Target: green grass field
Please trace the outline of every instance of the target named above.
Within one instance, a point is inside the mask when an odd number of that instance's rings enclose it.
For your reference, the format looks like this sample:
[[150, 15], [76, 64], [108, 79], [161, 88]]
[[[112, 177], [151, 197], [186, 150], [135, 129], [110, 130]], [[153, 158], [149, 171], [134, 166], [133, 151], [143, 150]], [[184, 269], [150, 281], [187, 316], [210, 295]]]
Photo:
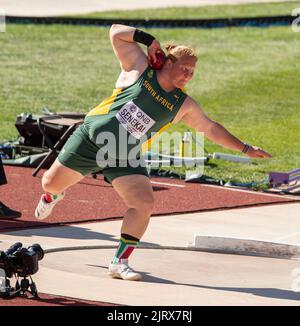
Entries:
[[[243, 181], [259, 180], [265, 177], [270, 170], [286, 171], [300, 166], [300, 147], [298, 143], [300, 136], [300, 94], [299, 90], [300, 78], [300, 33], [293, 33], [290, 27], [274, 27], [270, 28], [231, 28], [206, 30], [196, 29], [154, 29], [148, 30], [164, 44], [170, 41], [192, 45], [199, 52], [199, 60], [196, 75], [187, 87], [188, 93], [200, 103], [208, 116], [224, 125], [231, 132], [244, 141], [260, 146], [272, 153], [274, 157], [268, 161], [257, 161], [250, 166], [218, 161], [214, 161], [218, 166], [206, 166], [205, 174], [219, 178]], [[86, 112], [97, 104], [105, 97], [110, 95], [119, 71], [119, 66], [108, 41], [108, 28], [61, 26], [8, 25], [5, 33], [0, 33], [0, 141], [15, 139], [17, 134], [14, 124], [17, 115], [23, 112], [41, 113], [41, 109], [45, 106], [54, 111], [77, 111]], [[225, 16], [215, 7], [205, 7], [198, 10], [209, 12], [210, 17]], [[210, 152], [230, 152], [206, 140], [206, 149]], [[188, 129], [184, 125], [178, 124], [171, 127], [170, 131], [178, 130], [182, 132]], [[265, 5], [256, 5], [256, 14], [265, 14]], [[243, 12], [245, 6], [234, 6], [237, 13]], [[300, 7], [300, 2], [286, 4], [290, 8], [296, 4]], [[274, 3], [274, 8], [285, 7]], [[234, 11], [231, 6], [227, 13]], [[268, 13], [273, 13], [269, 6]]]
[[112, 18], [137, 18], [162, 19], [183, 18], [187, 19], [206, 18], [240, 17], [283, 15], [290, 15], [294, 8], [300, 7], [300, 1], [291, 1], [287, 2], [269, 3], [235, 5], [224, 5], [196, 7], [175, 8], [166, 8], [152, 9], [129, 11], [116, 11], [98, 12], [87, 15], [76, 15], [76, 17]]

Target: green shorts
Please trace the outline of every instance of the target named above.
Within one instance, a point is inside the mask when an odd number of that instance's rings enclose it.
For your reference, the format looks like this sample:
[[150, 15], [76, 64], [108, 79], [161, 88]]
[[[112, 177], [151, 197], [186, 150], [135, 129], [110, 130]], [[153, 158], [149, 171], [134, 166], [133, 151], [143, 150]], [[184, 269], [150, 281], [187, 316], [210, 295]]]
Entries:
[[95, 143], [91, 141], [85, 129], [84, 125], [80, 125], [69, 138], [58, 155], [58, 161], [63, 165], [80, 173], [85, 176], [91, 173], [102, 172], [106, 181], [110, 183], [116, 178], [121, 176], [138, 174], [149, 177], [146, 167], [140, 165], [136, 167], [133, 167], [128, 164], [126, 167], [120, 167], [118, 161], [116, 161], [116, 167], [103, 167], [97, 164], [96, 156], [100, 148]]

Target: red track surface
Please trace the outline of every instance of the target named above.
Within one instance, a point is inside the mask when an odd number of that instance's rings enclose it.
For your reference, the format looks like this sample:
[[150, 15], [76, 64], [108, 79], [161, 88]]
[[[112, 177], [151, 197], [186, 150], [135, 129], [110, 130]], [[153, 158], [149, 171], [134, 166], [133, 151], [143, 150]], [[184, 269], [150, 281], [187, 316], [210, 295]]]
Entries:
[[[16, 220], [0, 220], [0, 232], [8, 231], [30, 227], [43, 226], [48, 226], [52, 224], [60, 224], [93, 221], [97, 221], [105, 219], [122, 217], [126, 208], [120, 198], [111, 186], [103, 180], [101, 176], [96, 180], [90, 177], [85, 178], [81, 183], [73, 186], [68, 190], [65, 199], [56, 206], [51, 216], [46, 221], [40, 222], [34, 218], [34, 211], [42, 192], [41, 185], [41, 176], [37, 177], [32, 177], [32, 169], [26, 168], [5, 166], [5, 170], [7, 175], [8, 184], [0, 187], [0, 200], [13, 209], [18, 210], [22, 212], [22, 217]], [[231, 191], [222, 187], [209, 187], [204, 185], [192, 183], [186, 183], [179, 180], [163, 178], [153, 178], [151, 181], [172, 184], [176, 185], [172, 186], [157, 184], [153, 184], [156, 204], [155, 205], [154, 215], [191, 212], [242, 207], [265, 204], [290, 202], [294, 200], [282, 197], [268, 196], [257, 193], [251, 193], [243, 191]], [[175, 187], [182, 184], [185, 187]]]
[[39, 293], [39, 299], [29, 299], [25, 297], [17, 297], [10, 299], [4, 299], [0, 298], [0, 306], [118, 306], [120, 305], [110, 303], [94, 301], [83, 300], [74, 298], [65, 297], [53, 295], [44, 294]]

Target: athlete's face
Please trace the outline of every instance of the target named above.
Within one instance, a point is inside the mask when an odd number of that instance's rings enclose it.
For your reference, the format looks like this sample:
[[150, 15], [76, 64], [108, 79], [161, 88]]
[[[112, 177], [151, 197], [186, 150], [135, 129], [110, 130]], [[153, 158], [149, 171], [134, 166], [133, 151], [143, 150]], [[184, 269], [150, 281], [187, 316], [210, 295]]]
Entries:
[[184, 56], [180, 58], [175, 62], [170, 64], [169, 76], [173, 84], [176, 88], [183, 88], [191, 79], [193, 77], [194, 71], [196, 67], [196, 59], [191, 57], [185, 56]]

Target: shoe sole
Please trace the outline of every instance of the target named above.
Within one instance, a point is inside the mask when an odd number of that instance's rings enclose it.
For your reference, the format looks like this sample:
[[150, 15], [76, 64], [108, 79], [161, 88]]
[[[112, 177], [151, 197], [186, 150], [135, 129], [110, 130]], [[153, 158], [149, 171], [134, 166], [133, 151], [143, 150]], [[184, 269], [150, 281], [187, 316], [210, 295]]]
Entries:
[[39, 220], [43, 220], [47, 218], [48, 216], [49, 218], [49, 216], [52, 212], [52, 208], [51, 210], [47, 216], [44, 216], [42, 217], [37, 214], [37, 211], [35, 211], [35, 218]]
[[142, 279], [142, 276], [138, 275], [134, 276], [130, 278], [124, 278], [118, 273], [107, 272], [109, 273], [107, 274], [113, 278], [120, 279], [121, 279], [129, 281], [138, 281]]

